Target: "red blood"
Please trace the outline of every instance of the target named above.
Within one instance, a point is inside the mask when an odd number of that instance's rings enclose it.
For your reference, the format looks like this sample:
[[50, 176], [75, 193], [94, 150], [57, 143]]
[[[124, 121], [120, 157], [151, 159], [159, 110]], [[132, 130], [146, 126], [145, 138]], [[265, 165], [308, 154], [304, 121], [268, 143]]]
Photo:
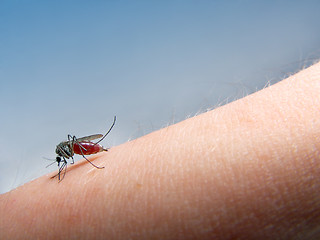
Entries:
[[[101, 145], [90, 142], [82, 142], [78, 143], [75, 143], [73, 147], [73, 150], [75, 154], [84, 155], [88, 155], [95, 154], [104, 150], [102, 146]], [[79, 146], [79, 143], [82, 146], [82, 147]], [[81, 148], [81, 150], [79, 149]]]

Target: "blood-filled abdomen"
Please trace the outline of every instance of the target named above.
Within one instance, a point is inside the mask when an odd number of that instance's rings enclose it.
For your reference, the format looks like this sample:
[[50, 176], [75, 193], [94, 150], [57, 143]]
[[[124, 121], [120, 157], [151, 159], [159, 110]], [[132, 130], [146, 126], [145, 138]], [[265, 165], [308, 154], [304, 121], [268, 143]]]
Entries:
[[[75, 154], [84, 155], [89, 155], [94, 154], [100, 152], [104, 150], [102, 146], [101, 145], [90, 142], [81, 142], [77, 143], [76, 141], [73, 146], [73, 150]], [[82, 146], [81, 148], [79, 145], [79, 143]]]

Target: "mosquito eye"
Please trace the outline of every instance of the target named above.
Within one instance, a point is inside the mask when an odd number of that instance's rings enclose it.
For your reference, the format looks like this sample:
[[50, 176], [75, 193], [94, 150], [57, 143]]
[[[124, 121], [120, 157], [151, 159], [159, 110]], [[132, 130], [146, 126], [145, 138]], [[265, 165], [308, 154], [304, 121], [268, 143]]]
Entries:
[[61, 157], [57, 156], [56, 159], [56, 160], [59, 164], [61, 161]]

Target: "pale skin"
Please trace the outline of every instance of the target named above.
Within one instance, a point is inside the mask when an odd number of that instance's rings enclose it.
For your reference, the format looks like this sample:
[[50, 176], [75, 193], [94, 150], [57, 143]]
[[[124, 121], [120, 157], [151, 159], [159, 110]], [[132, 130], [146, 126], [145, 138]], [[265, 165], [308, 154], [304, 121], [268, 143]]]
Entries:
[[320, 239], [320, 64], [318, 63], [272, 86], [229, 104], [152, 133], [130, 142], [112, 148], [106, 152], [89, 157], [97, 165], [106, 167], [98, 170], [84, 160], [69, 166], [65, 178], [59, 184], [57, 179], [50, 178], [55, 172], [42, 177], [0, 196], [0, 239]]

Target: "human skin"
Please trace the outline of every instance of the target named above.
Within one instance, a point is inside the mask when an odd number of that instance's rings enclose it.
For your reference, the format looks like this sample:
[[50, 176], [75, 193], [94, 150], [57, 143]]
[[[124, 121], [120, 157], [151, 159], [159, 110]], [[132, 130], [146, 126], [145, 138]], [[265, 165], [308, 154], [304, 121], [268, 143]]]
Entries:
[[105, 169], [96, 169], [85, 161], [80, 161], [73, 165], [69, 165], [65, 178], [59, 183], [57, 178], [50, 179], [55, 173], [48, 174], [7, 193], [0, 196], [0, 239], [320, 239], [320, 89], [320, 64], [318, 63], [272, 86], [234, 102], [115, 147], [106, 152], [95, 155], [90, 158], [97, 166], [105, 166]]

